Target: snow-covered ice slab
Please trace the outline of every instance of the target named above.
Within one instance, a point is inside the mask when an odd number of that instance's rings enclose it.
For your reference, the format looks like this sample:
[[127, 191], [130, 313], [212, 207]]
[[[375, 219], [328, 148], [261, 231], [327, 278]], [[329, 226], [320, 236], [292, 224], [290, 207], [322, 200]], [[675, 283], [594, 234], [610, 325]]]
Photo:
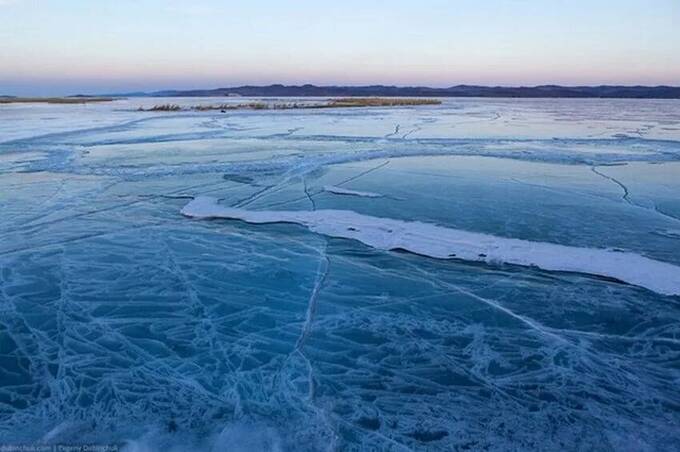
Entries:
[[323, 187], [324, 191], [327, 192], [339, 195], [355, 196], [359, 197], [378, 198], [384, 196], [378, 193], [363, 191], [358, 191], [344, 188], [337, 186], [330, 186], [328, 185]]
[[525, 266], [533, 266], [550, 271], [578, 272], [612, 278], [665, 295], [680, 295], [680, 267], [624, 251], [575, 247], [494, 236], [486, 234], [465, 231], [414, 221], [406, 221], [369, 216], [345, 210], [285, 211], [257, 211], [221, 206], [216, 198], [199, 196], [188, 203], [180, 212], [187, 217], [207, 219], [212, 218], [238, 219], [250, 223], [295, 223], [306, 227], [313, 232], [333, 237], [353, 239], [375, 248], [386, 250], [403, 250], [429, 257], [493, 263], [506, 263]]

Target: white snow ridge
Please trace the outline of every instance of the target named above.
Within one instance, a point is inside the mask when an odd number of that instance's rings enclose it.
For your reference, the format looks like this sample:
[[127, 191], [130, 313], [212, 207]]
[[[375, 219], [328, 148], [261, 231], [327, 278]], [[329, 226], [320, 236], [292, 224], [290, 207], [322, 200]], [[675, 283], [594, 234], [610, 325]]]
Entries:
[[329, 185], [323, 187], [324, 191], [335, 194], [340, 195], [356, 196], [360, 197], [377, 198], [382, 197], [383, 195], [373, 192], [358, 191], [347, 189], [337, 186], [327, 186]]
[[555, 244], [500, 237], [487, 234], [470, 232], [414, 221], [407, 221], [369, 216], [345, 210], [287, 211], [253, 211], [219, 205], [216, 198], [200, 196], [188, 203], [181, 211], [184, 216], [195, 218], [215, 218], [236, 219], [255, 224], [276, 223], [295, 223], [306, 227], [311, 231], [328, 236], [357, 240], [376, 249], [391, 250], [399, 249], [435, 258], [485, 262], [500, 262], [525, 266], [534, 266], [544, 270], [573, 272], [597, 275], [616, 279], [629, 284], [639, 286], [664, 295], [680, 295], [680, 267], [632, 253], [602, 249], [574, 247]]

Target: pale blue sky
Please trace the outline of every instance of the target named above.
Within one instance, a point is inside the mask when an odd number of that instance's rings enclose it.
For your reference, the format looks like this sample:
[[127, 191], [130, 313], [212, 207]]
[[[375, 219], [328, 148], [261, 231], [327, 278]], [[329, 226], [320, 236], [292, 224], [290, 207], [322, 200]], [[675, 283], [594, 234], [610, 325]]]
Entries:
[[289, 1], [253, 0], [238, 2], [207, 0], [0, 0], [0, 94], [42, 95], [223, 86], [250, 83], [383, 84], [447, 86], [463, 83], [512, 85], [552, 83], [567, 84], [680, 84], [680, 0], [495, 0]]

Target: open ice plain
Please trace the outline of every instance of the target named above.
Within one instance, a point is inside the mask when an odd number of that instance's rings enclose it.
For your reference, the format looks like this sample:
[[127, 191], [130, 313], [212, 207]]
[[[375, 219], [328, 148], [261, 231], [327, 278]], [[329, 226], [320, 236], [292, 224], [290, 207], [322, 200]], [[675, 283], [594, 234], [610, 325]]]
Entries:
[[[129, 451], [184, 450], [661, 450], [679, 450], [680, 425], [680, 102], [645, 100], [514, 100], [448, 99], [438, 106], [285, 111], [141, 112], [136, 108], [166, 102], [158, 99], [133, 99], [90, 105], [0, 105], [0, 443], [117, 442]], [[171, 99], [188, 105], [225, 99]]]

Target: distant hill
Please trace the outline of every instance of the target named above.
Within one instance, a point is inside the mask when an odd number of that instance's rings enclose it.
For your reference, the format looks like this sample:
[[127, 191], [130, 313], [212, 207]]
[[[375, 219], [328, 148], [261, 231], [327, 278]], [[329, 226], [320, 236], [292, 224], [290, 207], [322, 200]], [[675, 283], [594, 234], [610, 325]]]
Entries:
[[170, 90], [147, 93], [126, 93], [125, 96], [180, 97], [211, 97], [234, 96], [257, 97], [303, 97], [316, 96], [325, 97], [368, 96], [445, 97], [489, 97], [498, 98], [502, 97], [519, 98], [632, 98], [655, 99], [680, 99], [680, 87], [666, 86], [573, 86], [546, 85], [529, 87], [515, 87], [460, 85], [444, 88], [418, 87], [403, 87], [379, 85], [361, 86], [318, 86], [309, 84], [297, 86], [275, 84], [266, 86], [245, 86], [211, 89], [183, 90]]

